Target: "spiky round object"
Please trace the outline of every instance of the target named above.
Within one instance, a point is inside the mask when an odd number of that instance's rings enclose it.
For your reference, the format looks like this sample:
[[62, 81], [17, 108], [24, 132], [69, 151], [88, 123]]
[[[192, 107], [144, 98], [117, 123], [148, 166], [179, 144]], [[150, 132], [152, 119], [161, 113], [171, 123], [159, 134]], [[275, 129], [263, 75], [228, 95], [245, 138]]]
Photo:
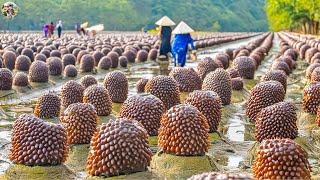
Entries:
[[89, 54], [86, 54], [82, 56], [80, 63], [80, 72], [91, 72], [93, 70], [94, 66], [94, 60], [93, 56]]
[[271, 69], [274, 70], [280, 70], [284, 71], [288, 76], [291, 72], [291, 70], [287, 63], [283, 61], [275, 61], [272, 65]]
[[191, 177], [187, 179], [190, 180], [252, 180], [254, 179], [250, 176], [246, 174], [240, 173], [227, 173], [211, 172], [207, 172], [209, 173], [205, 173], [194, 175]]
[[229, 74], [231, 78], [235, 78], [240, 77], [240, 75], [238, 71], [239, 70], [237, 70], [233, 68], [228, 68], [227, 71]]
[[26, 73], [22, 72], [18, 72], [14, 75], [13, 80], [13, 84], [14, 86], [18, 86], [23, 87], [28, 86], [29, 82], [28, 81], [28, 77]]
[[223, 105], [229, 105], [231, 101], [232, 88], [231, 83], [231, 79], [229, 74], [222, 68], [219, 68], [214, 71], [209, 73], [205, 78], [202, 85], [202, 90], [208, 90], [213, 91], [217, 93], [221, 99]]
[[266, 107], [274, 104], [283, 101], [285, 96], [285, 92], [284, 88], [280, 82], [271, 80], [272, 81], [267, 81], [261, 82], [254, 86], [252, 90], [251, 91], [249, 99], [247, 103], [246, 114], [252, 122], [255, 122], [258, 114], [262, 109]]
[[12, 89], [13, 75], [11, 71], [9, 69], [5, 68], [0, 68], [0, 90], [10, 90]]
[[107, 70], [111, 68], [111, 59], [109, 57], [105, 56], [104, 57], [100, 59], [98, 66], [99, 69]]
[[315, 63], [311, 64], [307, 67], [306, 72], [306, 77], [309, 79], [311, 79], [311, 75], [314, 69], [318, 67], [320, 67], [320, 63]]
[[145, 78], [141, 78], [138, 82], [137, 80], [136, 87], [138, 93], [142, 93], [145, 92], [145, 87], [148, 81], [149, 80]]
[[58, 50], [52, 50], [50, 53], [50, 57], [56, 57], [61, 58], [61, 52]]
[[43, 54], [39, 53], [35, 56], [35, 60], [37, 60], [41, 61], [46, 62], [47, 57]]
[[317, 110], [317, 108], [320, 104], [320, 83], [318, 82], [314, 83], [312, 83], [307, 86], [304, 88], [303, 103], [303, 109], [304, 111], [309, 113], [316, 114]]
[[46, 58], [49, 58], [50, 56], [50, 51], [47, 49], [43, 49], [43, 51], [42, 49], [40, 53], [46, 56]]
[[128, 94], [128, 81], [125, 75], [125, 74], [120, 71], [112, 71], [114, 72], [109, 72], [106, 76], [104, 80], [104, 85], [108, 91], [109, 94], [112, 101], [113, 102], [119, 103], [123, 103], [127, 98]]
[[119, 56], [121, 56], [123, 52], [122, 50], [124, 49], [120, 48], [122, 47], [116, 46], [112, 48], [112, 52], [113, 51], [117, 53], [118, 53]]
[[217, 131], [218, 126], [221, 120], [221, 115], [222, 103], [220, 98], [216, 92], [210, 91], [204, 91], [196, 90], [189, 94], [189, 95], [185, 101], [186, 104], [189, 104], [197, 108], [206, 118], [208, 122], [209, 126], [209, 132], [213, 132]]
[[67, 109], [61, 114], [60, 119], [67, 132], [68, 142], [70, 144], [86, 144], [90, 143], [90, 141], [96, 129], [97, 125], [98, 116], [96, 111], [92, 104], [84, 103], [75, 103], [70, 105], [69, 105]]
[[311, 75], [311, 82], [319, 82], [320, 80], [320, 67], [318, 67], [314, 69]]
[[64, 56], [63, 54], [62, 61], [64, 66], [66, 67], [68, 65], [75, 65], [76, 61], [76, 57], [72, 54], [65, 54]]
[[128, 50], [124, 52], [123, 55], [124, 56], [126, 56], [128, 60], [128, 62], [133, 63], [135, 62], [136, 54], [136, 53], [131, 50]]
[[73, 65], [70, 64], [66, 66], [64, 70], [64, 75], [67, 77], [76, 77], [78, 73], [77, 68]]
[[212, 71], [217, 70], [215, 69], [219, 68], [219, 64], [218, 66], [211, 58], [207, 57], [208, 58], [205, 58], [198, 63], [197, 68], [197, 72], [199, 76], [203, 81], [205, 77], [206, 77], [206, 75]]
[[65, 162], [68, 155], [68, 150], [67, 137], [66, 132], [62, 126], [46, 122], [41, 119], [29, 114], [23, 114], [18, 117], [14, 123], [12, 133], [11, 142], [12, 146], [10, 155], [9, 156], [10, 160], [18, 164], [22, 164], [31, 166], [36, 165], [40, 166], [45, 165], [56, 165], [61, 164]]
[[260, 142], [267, 139], [286, 138], [294, 139], [296, 138], [298, 134], [298, 130], [296, 122], [297, 120], [297, 115], [295, 111], [295, 106], [292, 104], [288, 102], [280, 102], [275, 104], [274, 104], [264, 108], [260, 111], [256, 119], [255, 126], [256, 124], [255, 135], [256, 139]]
[[287, 76], [285, 72], [281, 70], [271, 70], [267, 72], [261, 79], [261, 81], [268, 81], [272, 80], [280, 82], [283, 86], [285, 91], [286, 91], [287, 85]]
[[49, 118], [58, 117], [60, 112], [60, 108], [61, 102], [59, 96], [52, 92], [48, 92], [50, 93], [46, 93], [41, 96], [40, 97], [37, 101], [34, 111], [34, 113], [37, 117], [42, 118]]
[[311, 170], [311, 166], [309, 164], [307, 157], [307, 153], [296, 143], [290, 139], [269, 139], [271, 140], [266, 140], [261, 143], [258, 149], [257, 153], [257, 157], [254, 163], [253, 168], [254, 177], [258, 179], [312, 179], [310, 174]]
[[209, 144], [208, 136], [209, 126], [208, 122], [205, 116], [198, 110], [194, 106], [185, 104], [179, 104], [171, 108], [162, 116], [161, 123], [159, 131], [158, 140], [158, 144], [160, 148], [165, 152], [163, 153], [174, 154], [180, 156], [190, 156], [203, 155], [208, 152]]
[[[113, 176], [132, 173], [141, 171], [145, 171], [150, 164], [152, 153], [149, 146], [148, 141], [148, 135], [145, 129], [141, 125], [140, 123], [134, 120], [130, 120], [123, 118], [121, 118], [116, 120], [112, 120], [106, 124], [102, 124], [97, 130], [92, 138], [90, 149], [87, 161], [87, 170], [90, 175], [97, 176], [103, 175], [106, 176]], [[107, 154], [115, 154], [111, 156]]]
[[11, 70], [13, 70], [15, 66], [16, 56], [16, 54], [14, 52], [10, 51], [5, 51], [2, 57], [3, 57], [3, 63], [5, 67]]
[[73, 80], [70, 80], [63, 85], [61, 89], [61, 103], [64, 108], [66, 108], [71, 104], [75, 103], [82, 102], [83, 96], [83, 92], [85, 88], [80, 84]]
[[102, 57], [104, 57], [104, 54], [103, 53], [99, 51], [95, 51], [92, 56], [93, 56], [95, 64], [95, 66], [99, 66], [98, 65]]
[[232, 78], [231, 81], [232, 90], [234, 90], [239, 91], [243, 89], [244, 85], [243, 79], [240, 77], [235, 77], [237, 78]]
[[215, 56], [215, 60], [220, 61], [222, 64], [224, 69], [227, 69], [229, 66], [229, 56], [227, 54], [223, 53], [219, 53]]
[[157, 49], [152, 49], [149, 51], [148, 58], [149, 59], [155, 61], [157, 59], [158, 51]]
[[145, 92], [150, 93], [154, 95], [160, 99], [164, 104], [166, 109], [170, 109], [171, 107], [180, 103], [180, 94], [178, 84], [172, 77], [160, 75], [158, 76], [152, 77], [147, 83], [145, 87]]
[[25, 55], [29, 57], [32, 62], [34, 61], [34, 51], [32, 49], [28, 48], [24, 48], [21, 53], [21, 55]]
[[139, 121], [147, 131], [150, 136], [154, 136], [158, 135], [158, 130], [160, 126], [160, 121], [161, 117], [164, 112], [164, 106], [161, 100], [155, 96], [150, 94], [146, 95], [135, 95], [127, 99], [123, 104], [120, 111], [120, 117]]
[[48, 82], [49, 76], [49, 70], [45, 62], [39, 61], [33, 61], [31, 65], [29, 71], [29, 75], [28, 75], [30, 83], [31, 82], [44, 83]]
[[49, 75], [56, 76], [58, 76], [62, 74], [63, 69], [63, 65], [61, 59], [57, 57], [51, 57], [47, 59], [47, 64], [49, 71]]
[[138, 51], [136, 59], [137, 59], [137, 62], [144, 62], [148, 60], [148, 52], [147, 51], [142, 49], [143, 50], [140, 50]]
[[128, 61], [126, 57], [127, 56], [120, 56], [119, 58], [119, 62], [120, 66], [125, 68], [126, 66], [127, 68]]
[[84, 90], [83, 102], [92, 104], [95, 108], [97, 112], [97, 115], [102, 116], [107, 116], [111, 114], [112, 108], [112, 102], [110, 98], [109, 94], [106, 88], [100, 85], [91, 85], [90, 87], [86, 88], [85, 92]]
[[89, 54], [89, 52], [85, 50], [80, 50], [77, 55], [76, 58], [77, 56], [76, 60], [78, 64], [81, 62], [82, 56], [87, 55], [85, 54]]
[[97, 84], [98, 84], [98, 82], [95, 78], [94, 76], [90, 75], [86, 75], [84, 76], [80, 79], [80, 83], [86, 88], [92, 85]]
[[233, 65], [236, 70], [238, 70], [239, 73], [242, 78], [247, 79], [253, 79], [256, 67], [253, 59], [249, 57], [243, 56], [239, 56], [241, 57], [238, 57], [233, 61]]
[[28, 71], [30, 67], [31, 63], [31, 61], [28, 56], [23, 55], [19, 55], [16, 59], [15, 65], [15, 69], [21, 71]]
[[117, 68], [119, 63], [119, 57], [118, 53], [117, 53], [113, 51], [112, 51], [108, 53], [107, 57], [110, 58], [111, 62], [111, 68]]
[[195, 90], [199, 90], [201, 89], [202, 81], [198, 75], [193, 68], [180, 67], [176, 67], [170, 72], [169, 76], [175, 79], [178, 84], [180, 92], [191, 92]]

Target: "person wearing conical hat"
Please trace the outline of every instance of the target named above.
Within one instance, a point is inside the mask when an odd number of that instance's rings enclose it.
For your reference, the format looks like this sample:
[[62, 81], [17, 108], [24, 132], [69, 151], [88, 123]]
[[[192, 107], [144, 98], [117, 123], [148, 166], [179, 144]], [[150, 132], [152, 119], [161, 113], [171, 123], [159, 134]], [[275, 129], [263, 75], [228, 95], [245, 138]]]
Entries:
[[160, 26], [160, 37], [161, 41], [160, 46], [160, 50], [159, 55], [163, 55], [167, 56], [168, 53], [171, 52], [171, 37], [172, 31], [171, 26], [174, 26], [175, 24], [169, 17], [165, 16], [156, 22], [157, 23], [155, 24]]
[[190, 45], [192, 49], [195, 49], [194, 46], [193, 40], [190, 34], [190, 33], [194, 31], [193, 29], [188, 26], [185, 22], [181, 21], [175, 29], [174, 28], [173, 34], [175, 34], [175, 36], [172, 45], [172, 52], [175, 66], [184, 67], [186, 62], [186, 56], [188, 51], [189, 45]]

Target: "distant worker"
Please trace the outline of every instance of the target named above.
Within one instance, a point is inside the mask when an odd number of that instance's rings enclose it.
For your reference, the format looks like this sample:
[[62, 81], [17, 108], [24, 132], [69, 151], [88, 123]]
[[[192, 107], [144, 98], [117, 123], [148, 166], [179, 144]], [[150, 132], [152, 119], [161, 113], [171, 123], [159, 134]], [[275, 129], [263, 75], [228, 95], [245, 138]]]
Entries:
[[48, 35], [49, 25], [48, 24], [44, 24], [43, 27], [43, 29], [44, 37], [46, 37], [47, 39]]
[[80, 36], [81, 34], [81, 28], [80, 23], [78, 23], [75, 25], [75, 29], [78, 35]]
[[186, 56], [188, 51], [189, 45], [190, 45], [193, 50], [194, 48], [193, 40], [192, 38], [190, 34], [190, 33], [194, 31], [193, 29], [188, 26], [185, 22], [181, 21], [172, 33], [175, 34], [175, 35], [172, 46], [172, 52], [174, 60], [174, 64], [175, 66], [184, 67], [186, 62]]
[[53, 22], [51, 22], [48, 27], [49, 34], [49, 38], [53, 37], [55, 27]]
[[60, 38], [62, 33], [62, 22], [63, 21], [59, 20], [56, 26], [58, 34], [59, 39]]
[[160, 40], [161, 38], [160, 46], [160, 50], [159, 55], [163, 55], [168, 56], [168, 53], [171, 52], [171, 36], [172, 30], [170, 26], [174, 26], [175, 24], [169, 17], [165, 16], [156, 22], [157, 23], [155, 24], [160, 26]]

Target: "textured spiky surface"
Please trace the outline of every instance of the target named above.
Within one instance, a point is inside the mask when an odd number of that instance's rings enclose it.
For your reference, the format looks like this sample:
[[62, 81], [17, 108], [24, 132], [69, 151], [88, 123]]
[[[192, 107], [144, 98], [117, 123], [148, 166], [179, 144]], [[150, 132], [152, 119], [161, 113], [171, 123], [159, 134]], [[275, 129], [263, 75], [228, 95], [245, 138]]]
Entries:
[[241, 57], [237, 57], [233, 62], [233, 65], [236, 70], [238, 70], [239, 73], [242, 78], [247, 79], [253, 79], [256, 67], [253, 59], [249, 57], [245, 56], [239, 56]]
[[136, 85], [137, 93], [141, 93], [145, 92], [145, 87], [148, 81], [149, 80], [145, 78], [141, 78], [141, 79], [137, 81]]
[[106, 76], [104, 80], [104, 85], [108, 91], [110, 97], [113, 103], [114, 102], [118, 103], [122, 103], [127, 99], [128, 93], [128, 81], [125, 75], [125, 74], [120, 71], [112, 71], [114, 72], [109, 72]]
[[12, 88], [13, 77], [12, 73], [9, 69], [5, 68], [0, 68], [0, 90], [11, 90]]
[[59, 96], [52, 92], [49, 92], [44, 94], [38, 98], [37, 103], [35, 107], [34, 113], [37, 117], [42, 118], [49, 118], [58, 117], [60, 112], [60, 108], [61, 102]]
[[83, 96], [83, 92], [85, 88], [80, 84], [73, 80], [70, 80], [63, 85], [61, 89], [61, 103], [64, 108], [66, 108], [71, 104], [75, 103], [82, 102]]
[[106, 124], [102, 124], [97, 130], [92, 138], [89, 154], [87, 161], [87, 170], [90, 175], [97, 176], [103, 175], [104, 176], [113, 176], [132, 173], [142, 171], [146, 171], [150, 163], [152, 155], [148, 142], [148, 135], [145, 129], [141, 125], [138, 121], [125, 119], [126, 118], [121, 118], [116, 120], [112, 120]]
[[31, 65], [29, 71], [29, 75], [28, 75], [30, 83], [31, 82], [44, 83], [48, 82], [49, 76], [49, 71], [47, 66], [45, 62], [39, 61], [34, 61]]
[[198, 75], [193, 68], [179, 67], [177, 67], [172, 70], [171, 71], [169, 75], [170, 76], [175, 79], [178, 84], [180, 92], [191, 92], [195, 90], [200, 90], [202, 85], [202, 81]]
[[28, 75], [26, 73], [22, 72], [18, 72], [14, 75], [13, 80], [13, 85], [16, 86], [22, 86], [20, 87], [28, 86], [29, 82], [28, 81]]
[[88, 103], [92, 104], [95, 108], [99, 116], [107, 116], [111, 114], [112, 110], [112, 102], [110, 98], [109, 94], [107, 90], [104, 86], [100, 85], [91, 85], [91, 86], [87, 88], [84, 92], [83, 101], [84, 103]]
[[303, 103], [303, 110], [309, 113], [316, 114], [317, 110], [317, 108], [320, 104], [320, 83], [318, 82], [314, 83], [312, 83], [307, 86], [304, 88]]

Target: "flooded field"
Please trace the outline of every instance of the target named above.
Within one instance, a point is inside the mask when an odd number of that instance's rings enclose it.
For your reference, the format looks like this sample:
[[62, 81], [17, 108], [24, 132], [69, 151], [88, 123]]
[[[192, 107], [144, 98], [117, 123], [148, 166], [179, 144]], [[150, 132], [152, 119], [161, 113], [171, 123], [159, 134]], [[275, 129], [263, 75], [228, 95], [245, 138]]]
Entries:
[[[252, 174], [252, 165], [258, 143], [255, 139], [254, 132], [254, 125], [248, 119], [245, 114], [246, 102], [254, 85], [258, 83], [260, 79], [270, 68], [273, 61], [280, 52], [278, 35], [273, 38], [272, 48], [256, 71], [255, 76], [253, 80], [245, 80], [244, 90], [232, 92], [231, 104], [223, 107], [222, 112], [222, 119], [218, 129], [218, 133], [210, 133], [209, 137], [210, 141], [210, 148], [208, 153], [204, 156], [181, 157], [165, 154], [158, 150], [157, 141], [157, 137], [149, 137], [149, 141], [153, 155], [151, 165], [148, 171], [115, 177], [111, 179], [185, 179], [195, 174], [212, 171], [231, 172], [246, 172]], [[22, 113], [32, 113], [37, 99], [41, 94], [50, 90], [59, 93], [62, 85], [70, 79], [61, 77], [50, 77], [50, 82], [44, 85], [34, 84], [24, 88], [15, 88], [10, 91], [4, 91], [0, 92], [0, 179], [92, 179], [96, 179], [88, 176], [85, 171], [86, 161], [89, 150], [89, 145], [71, 145], [67, 161], [64, 165], [48, 167], [42, 167], [38, 166], [30, 167], [12, 164], [8, 157], [9, 151], [11, 147], [11, 131], [14, 120]], [[309, 156], [309, 161], [312, 167], [312, 174], [314, 179], [320, 179], [320, 132], [315, 121], [316, 116], [304, 112], [301, 110], [304, 87], [309, 83], [305, 77], [305, 71], [309, 64], [300, 59], [297, 62], [297, 67], [288, 78], [288, 84], [286, 94], [285, 101], [293, 102], [297, 107], [299, 136], [294, 140], [304, 148], [307, 152]], [[120, 71], [124, 72], [129, 82], [129, 97], [137, 93], [135, 85], [138, 80], [142, 78], [150, 78], [160, 74], [159, 64], [155, 62], [149, 61], [142, 63], [128, 64], [128, 68], [119, 68]], [[230, 48], [236, 48], [242, 45], [245, 45], [259, 36], [246, 39], [225, 43], [197, 51], [198, 60], [188, 60], [186, 66], [195, 68], [200, 60], [206, 57], [213, 57], [218, 53]], [[99, 124], [107, 122], [111, 119], [115, 119], [118, 115], [121, 107], [121, 103], [113, 103], [112, 112], [110, 116], [99, 118]], [[101, 84], [108, 71], [99, 70], [92, 74]], [[181, 98], [183, 102], [186, 98], [188, 93], [181, 93]], [[55, 123], [59, 123], [59, 119], [48, 119], [47, 121]], [[80, 73], [76, 79], [77, 81], [86, 74]], [[174, 68], [170, 65], [170, 69]]]

